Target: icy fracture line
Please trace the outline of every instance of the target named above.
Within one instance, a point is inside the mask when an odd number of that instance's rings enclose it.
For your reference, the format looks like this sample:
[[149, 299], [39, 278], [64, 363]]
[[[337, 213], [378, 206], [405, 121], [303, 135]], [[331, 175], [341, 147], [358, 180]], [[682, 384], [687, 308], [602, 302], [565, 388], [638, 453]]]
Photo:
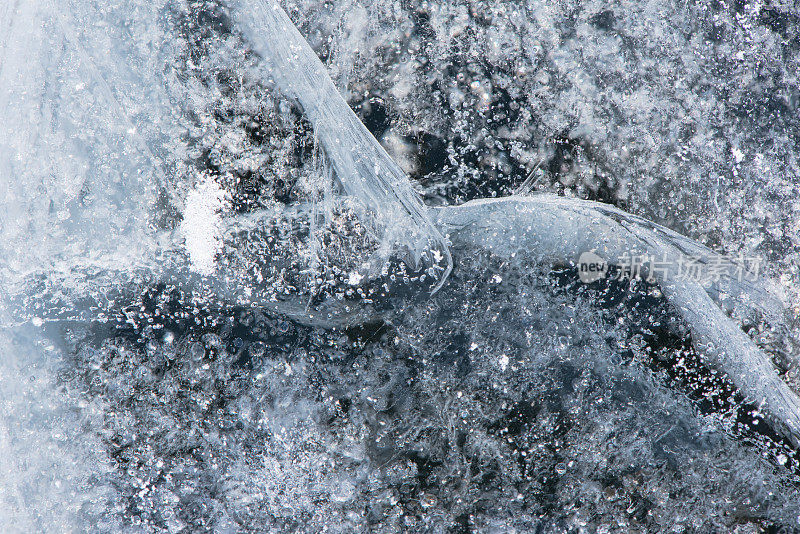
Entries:
[[369, 269], [371, 275], [378, 272], [397, 244], [407, 250], [414, 265], [444, 269], [434, 290], [442, 286], [452, 267], [452, 261], [446, 241], [431, 221], [424, 205], [403, 171], [362, 123], [336, 89], [325, 67], [281, 7], [272, 0], [231, 0], [238, 23], [254, 48], [270, 65], [270, 74], [281, 91], [298, 102], [314, 127], [315, 133], [339, 180], [347, 193], [360, 201], [369, 211], [365, 223], [375, 223], [373, 230], [382, 247]]
[[[321, 143], [348, 193], [359, 198], [374, 212], [384, 216], [383, 224], [411, 219], [417, 231], [409, 244], [417, 252], [430, 238], [438, 247], [444, 243], [440, 233], [432, 227], [423, 205], [413, 191], [407, 178], [358, 119], [336, 90], [323, 65], [283, 10], [272, 0], [238, 1], [239, 21], [256, 50], [272, 64], [272, 74], [280, 87], [298, 100], [314, 125]], [[438, 226], [448, 233], [455, 247], [479, 247], [507, 257], [563, 263], [575, 261], [582, 252], [594, 250], [606, 258], [647, 253], [659, 258], [670, 257], [676, 266], [678, 258], [699, 252], [713, 255], [708, 249], [659, 225], [606, 205], [548, 195], [473, 201], [462, 206], [438, 209]], [[800, 447], [800, 399], [778, 375], [769, 358], [711, 299], [722, 305], [725, 292], [748, 301], [746, 305], [775, 322], [781, 315], [781, 302], [762, 284], [738, 283], [728, 278], [725, 289], [718, 283], [707, 290], [695, 282], [674, 282], [676, 273], [667, 271], [655, 274], [666, 297], [687, 321], [706, 364], [727, 374], [747, 399], [759, 405], [778, 428], [796, 446]]]
[[[776, 430], [792, 442], [795, 447], [800, 447], [800, 398], [778, 375], [769, 357], [728, 317], [712, 298], [721, 296], [719, 288], [705, 288], [697, 282], [680, 280], [677, 271], [680, 259], [686, 257], [686, 251], [703, 252], [706, 257], [714, 255], [710, 250], [670, 230], [607, 205], [593, 202], [542, 194], [531, 197], [513, 197], [472, 201], [460, 206], [439, 208], [437, 222], [457, 248], [480, 247], [500, 256], [518, 261], [567, 264], [577, 262], [581, 253], [593, 250], [602, 258], [619, 258], [625, 254], [638, 255], [646, 254], [664, 260], [665, 269], [651, 273], [668, 300], [686, 321], [692, 333], [692, 338], [706, 365], [726, 374], [742, 394], [764, 412]], [[775, 316], [781, 301], [758, 283], [740, 282], [729, 277], [725, 282], [735, 295], [751, 299], [753, 307], [760, 312]]]

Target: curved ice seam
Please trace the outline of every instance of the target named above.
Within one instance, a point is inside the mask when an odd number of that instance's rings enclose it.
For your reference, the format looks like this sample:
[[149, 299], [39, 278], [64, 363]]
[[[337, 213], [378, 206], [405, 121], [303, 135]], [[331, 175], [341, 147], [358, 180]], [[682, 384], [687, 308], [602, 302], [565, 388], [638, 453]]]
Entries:
[[[298, 100], [314, 126], [319, 139], [347, 192], [362, 201], [382, 222], [385, 231], [398, 218], [411, 222], [412, 238], [399, 239], [419, 257], [420, 247], [429, 245], [421, 241], [419, 232], [438, 245], [446, 242], [431, 223], [425, 207], [413, 192], [409, 180], [355, 115], [337, 91], [324, 66], [282, 8], [273, 0], [239, 0], [233, 3], [239, 23], [257, 51], [272, 64], [272, 74], [281, 89]], [[477, 200], [458, 207], [438, 209], [438, 226], [450, 232], [454, 245], [486, 248], [506, 256], [522, 252], [539, 259], [573, 262], [582, 251], [597, 250], [606, 257], [647, 253], [661, 257], [666, 254], [675, 259], [691, 251], [711, 252], [704, 247], [674, 232], [639, 217], [600, 204], [546, 195]], [[717, 287], [707, 290], [695, 282], [672, 281], [661, 272], [657, 280], [668, 299], [688, 322], [696, 344], [709, 365], [726, 373], [745, 396], [762, 407], [776, 425], [796, 446], [800, 446], [800, 398], [776, 373], [768, 356], [711, 301], [710, 294], [722, 297]], [[751, 297], [755, 307], [773, 320], [780, 316], [780, 301], [760, 284], [749, 285], [741, 283], [734, 286], [741, 296]], [[452, 263], [448, 250], [448, 269], [437, 288], [443, 284]]]

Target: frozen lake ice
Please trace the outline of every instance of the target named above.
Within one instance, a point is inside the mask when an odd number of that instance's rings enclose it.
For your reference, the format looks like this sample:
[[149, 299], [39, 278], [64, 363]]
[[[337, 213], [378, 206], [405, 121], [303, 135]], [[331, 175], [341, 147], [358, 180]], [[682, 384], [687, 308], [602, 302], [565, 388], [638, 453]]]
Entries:
[[[785, 412], [763, 396], [779, 389], [798, 392], [800, 292], [800, 114], [800, 12], [792, 2], [575, 1], [495, 2], [283, 2], [283, 6], [310, 48], [300, 55], [288, 30], [265, 34], [257, 13], [270, 2], [199, 0], [34, 0], [0, 5], [0, 495], [0, 526], [7, 532], [211, 532], [318, 531], [547, 532], [788, 532], [800, 530], [800, 486], [796, 440], [786, 435]], [[619, 252], [633, 242], [617, 233], [619, 224], [646, 238], [643, 250], [746, 258], [760, 281], [680, 293], [660, 278], [581, 281], [580, 266], [558, 255], [569, 246]], [[299, 78], [286, 54], [323, 62], [309, 81]], [[469, 210], [521, 203], [526, 219], [497, 208], [477, 226]], [[756, 377], [729, 358], [743, 353], [765, 355]], [[541, 231], [555, 206], [567, 213], [549, 233]], [[603, 202], [594, 213], [573, 198]], [[669, 235], [646, 221], [674, 230], [690, 240]], [[669, 237], [672, 249], [651, 248]]]

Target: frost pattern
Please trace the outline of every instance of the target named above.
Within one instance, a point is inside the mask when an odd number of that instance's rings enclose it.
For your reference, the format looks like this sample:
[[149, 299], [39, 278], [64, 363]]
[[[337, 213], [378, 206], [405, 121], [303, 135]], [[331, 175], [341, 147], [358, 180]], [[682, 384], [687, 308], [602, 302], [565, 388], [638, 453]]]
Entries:
[[[658, 287], [643, 284], [583, 286], [565, 261], [563, 233], [531, 232], [554, 246], [548, 252], [490, 236], [502, 226], [500, 211], [481, 224], [480, 198], [537, 190], [602, 200], [673, 228], [721, 253], [759, 255], [768, 260], [767, 283], [735, 287], [733, 314], [749, 327], [736, 341], [761, 347], [796, 389], [798, 300], [797, 99], [798, 18], [791, 3], [579, 2], [287, 2], [283, 4], [353, 109], [434, 205], [462, 205], [433, 212], [449, 230], [456, 269], [436, 295], [402, 264], [359, 279], [381, 230], [337, 183], [305, 112], [272, 88], [269, 69], [225, 6], [213, 1], [94, 0], [60, 5], [42, 0], [0, 4], [0, 117], [7, 128], [0, 129], [0, 323], [0, 519], [20, 530], [171, 532], [336, 531], [744, 531], [796, 529], [798, 516], [797, 449], [774, 434], [765, 414], [695, 346], [702, 320], [672, 306]], [[591, 212], [609, 228], [646, 228], [643, 234], [678, 247], [699, 246], [612, 206], [535, 196], [497, 201], [527, 203], [539, 211], [574, 209], [574, 225]], [[194, 273], [184, 234], [205, 188], [230, 204], [215, 217], [216, 199], [200, 219], [217, 221], [222, 245], [209, 276]], [[788, 316], [769, 298], [772, 285], [788, 294]], [[462, 213], [475, 235], [448, 227]], [[787, 324], [775, 329], [758, 316]]]

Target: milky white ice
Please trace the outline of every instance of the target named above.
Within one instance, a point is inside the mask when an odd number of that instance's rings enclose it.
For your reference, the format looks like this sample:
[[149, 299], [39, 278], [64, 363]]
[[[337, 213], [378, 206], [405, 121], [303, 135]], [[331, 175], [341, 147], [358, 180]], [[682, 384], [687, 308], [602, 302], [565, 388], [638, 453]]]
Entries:
[[[604, 257], [617, 258], [626, 253], [634, 254], [649, 253], [659, 258], [672, 257], [674, 266], [678, 257], [700, 250], [708, 255], [711, 251], [667, 229], [608, 206], [545, 195], [529, 198], [517, 197], [469, 202], [463, 206], [438, 209], [438, 225], [457, 247], [482, 247], [517, 261], [575, 262], [583, 251], [598, 249]], [[396, 198], [420, 228], [427, 231], [428, 236], [439, 236], [438, 232], [429, 228], [427, 214], [397, 166], [352, 113], [337, 92], [318, 59], [279, 5], [271, 0], [243, 0], [233, 3], [240, 23], [256, 49], [274, 66], [272, 73], [279, 87], [299, 100], [316, 130], [321, 144], [349, 193], [358, 197], [374, 210], [389, 209], [393, 219], [401, 211], [394, 207]], [[767, 355], [713, 303], [709, 294], [718, 298], [723, 294], [718, 285], [707, 290], [697, 283], [674, 281], [674, 277], [660, 275], [659, 281], [666, 296], [688, 322], [696, 345], [704, 355], [707, 364], [726, 373], [743, 394], [767, 413], [778, 430], [800, 447], [800, 398], [778, 376]], [[780, 300], [761, 284], [748, 285], [727, 278], [725, 289], [771, 317], [780, 317]], [[383, 174], [370, 172], [374, 169], [392, 169], [390, 180], [382, 179]], [[360, 157], [369, 158], [368, 165]]]
[[[92, 425], [91, 410], [74, 411], [77, 401], [57, 389], [55, 376], [64, 350], [45, 336], [40, 318], [19, 327], [10, 302], [30, 288], [25, 279], [33, 273], [54, 275], [72, 270], [96, 273], [123, 265], [129, 267], [147, 262], [153, 242], [147, 219], [140, 216], [154, 200], [154, 192], [162, 176], [149, 146], [142, 141], [137, 125], [160, 123], [155, 116], [143, 112], [159, 110], [159, 83], [153, 83], [154, 70], [141, 63], [136, 68], [119, 56], [131, 57], [114, 37], [120, 29], [92, 13], [91, 3], [11, 1], [0, 3], [0, 147], [0, 530], [7, 532], [75, 532], [83, 530], [81, 518], [112, 502], [114, 490], [97, 482], [110, 467], [110, 461], [97, 435], [84, 430]], [[84, 30], [81, 41], [93, 43], [94, 57], [77, 42], [75, 32]], [[112, 523], [99, 528], [114, 531]]]
[[212, 177], [208, 176], [201, 180], [187, 196], [180, 229], [181, 234], [185, 241], [185, 246], [193, 270], [204, 275], [212, 275], [216, 267], [216, 259], [223, 246], [222, 235], [222, 212], [228, 205], [226, 192], [222, 189]]
[[[41, 269], [74, 269], [76, 261], [89, 268], [108, 268], [123, 262], [133, 265], [146, 262], [154, 240], [147, 218], [143, 216], [157, 200], [159, 187], [165, 187], [164, 167], [168, 158], [155, 156], [161, 140], [176, 134], [167, 131], [179, 124], [159, 70], [145, 60], [148, 50], [135, 49], [124, 36], [129, 31], [111, 10], [102, 11], [93, 2], [11, 2], [0, 5], [0, 119], [4, 125], [15, 125], [0, 129], [0, 194], [0, 246], [5, 274], [17, 279]], [[147, 16], [156, 16], [159, 2], [154, 2], [151, 10], [141, 10], [139, 24], [147, 24]], [[21, 239], [37, 246], [18, 246]]]

